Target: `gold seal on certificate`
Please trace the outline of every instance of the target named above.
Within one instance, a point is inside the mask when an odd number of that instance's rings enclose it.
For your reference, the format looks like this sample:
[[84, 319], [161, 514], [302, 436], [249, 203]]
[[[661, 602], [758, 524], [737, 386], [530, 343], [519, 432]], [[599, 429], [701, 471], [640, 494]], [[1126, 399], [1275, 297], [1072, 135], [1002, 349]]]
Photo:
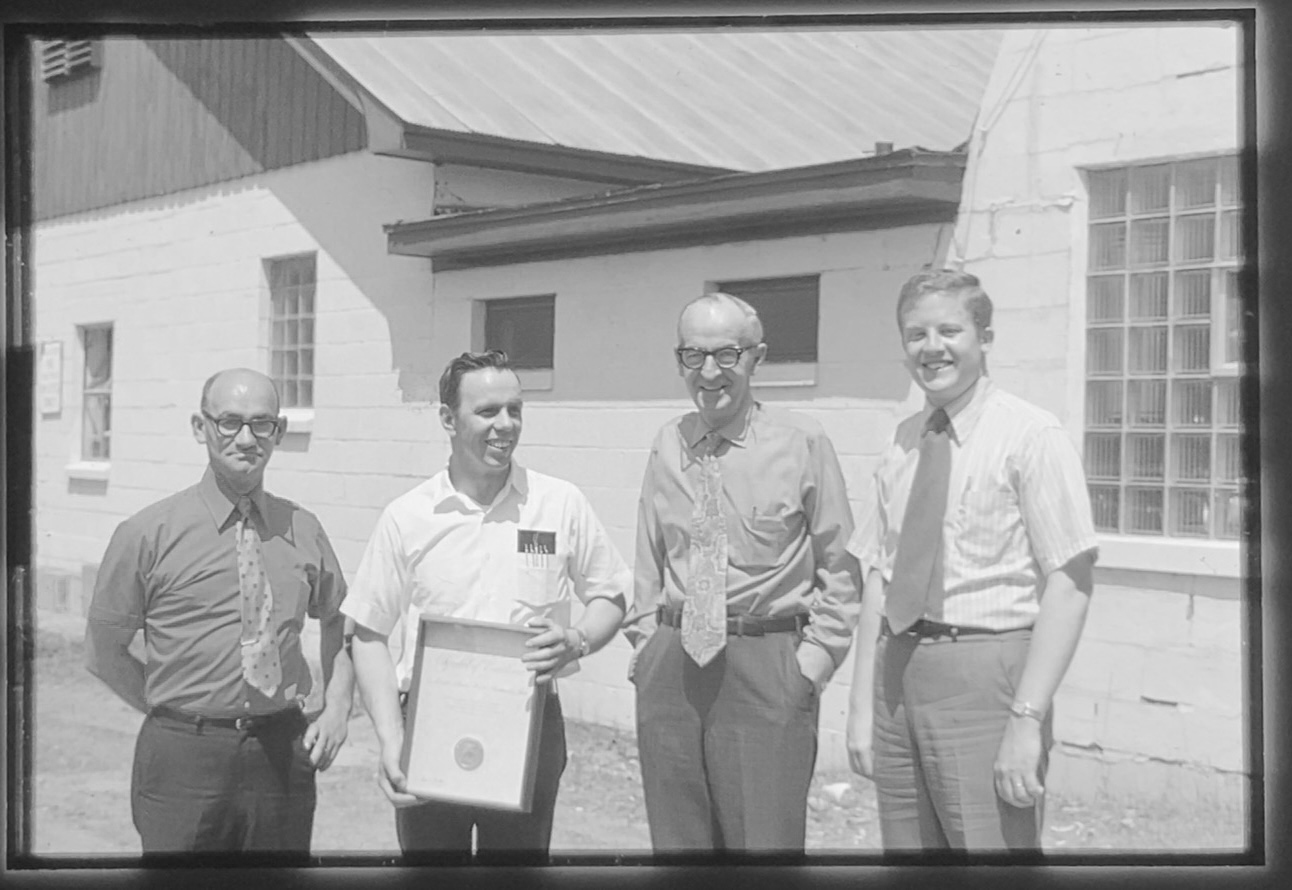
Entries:
[[547, 689], [537, 685], [521, 660], [526, 641], [540, 631], [530, 628], [468, 620], [422, 616], [420, 626], [401, 761], [408, 791], [418, 797], [526, 813], [531, 808], [538, 740]]
[[454, 759], [458, 766], [465, 770], [474, 770], [480, 766], [484, 758], [484, 748], [479, 740], [471, 737], [464, 737], [459, 740], [454, 748]]

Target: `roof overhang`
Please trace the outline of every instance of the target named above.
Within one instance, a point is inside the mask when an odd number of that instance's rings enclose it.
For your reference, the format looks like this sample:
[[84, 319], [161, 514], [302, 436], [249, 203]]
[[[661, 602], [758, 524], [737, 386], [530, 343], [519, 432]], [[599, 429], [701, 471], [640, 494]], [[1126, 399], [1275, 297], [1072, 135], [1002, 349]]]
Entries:
[[436, 271], [561, 258], [864, 229], [955, 220], [966, 156], [960, 152], [940, 153], [911, 149], [863, 159], [767, 172], [732, 174], [688, 182], [659, 184], [541, 204], [466, 212], [385, 226], [390, 253], [431, 258]]
[[308, 36], [288, 34], [285, 40], [364, 116], [368, 135], [368, 147], [373, 153], [443, 164], [455, 164], [585, 180], [612, 185], [633, 185], [684, 180], [731, 172], [730, 169], [623, 155], [487, 135], [430, 128], [407, 122], [366, 88], [340, 64]]

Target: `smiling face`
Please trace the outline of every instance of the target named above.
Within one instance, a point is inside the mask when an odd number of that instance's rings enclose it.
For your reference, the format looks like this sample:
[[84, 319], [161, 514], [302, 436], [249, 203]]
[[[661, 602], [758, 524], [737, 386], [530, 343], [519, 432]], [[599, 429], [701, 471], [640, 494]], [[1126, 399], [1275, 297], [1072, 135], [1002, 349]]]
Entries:
[[916, 298], [903, 313], [901, 327], [906, 367], [913, 378], [926, 394], [929, 403], [937, 407], [944, 407], [969, 390], [984, 372], [985, 356], [990, 350], [993, 338], [992, 328], [977, 329], [963, 297], [959, 293], [933, 292]]
[[679, 346], [713, 352], [726, 347], [746, 347], [735, 367], [727, 369], [719, 368], [713, 356], [707, 356], [701, 368], [692, 370], [679, 364], [679, 370], [704, 423], [715, 430], [742, 414], [752, 402], [751, 377], [766, 351], [766, 345], [758, 342], [751, 336], [750, 321], [738, 304], [725, 300], [702, 300], [693, 303], [683, 312], [678, 325]]
[[[237, 494], [248, 494], [262, 485], [265, 468], [285, 430], [285, 423], [278, 417], [279, 403], [275, 388], [268, 378], [258, 372], [240, 369], [221, 373], [213, 380], [202, 405], [202, 410], [192, 416], [191, 422], [195, 439], [207, 447], [210, 467], [224, 487]], [[216, 421], [229, 419], [245, 421], [279, 419], [278, 427], [271, 436], [263, 438], [256, 437], [245, 422], [234, 436], [223, 435], [217, 428]]]
[[450, 465], [464, 478], [479, 481], [506, 476], [510, 469], [512, 456], [521, 434], [523, 404], [519, 379], [513, 371], [487, 367], [467, 372], [461, 377], [456, 411], [443, 404], [440, 409], [441, 423], [449, 434], [451, 449]]

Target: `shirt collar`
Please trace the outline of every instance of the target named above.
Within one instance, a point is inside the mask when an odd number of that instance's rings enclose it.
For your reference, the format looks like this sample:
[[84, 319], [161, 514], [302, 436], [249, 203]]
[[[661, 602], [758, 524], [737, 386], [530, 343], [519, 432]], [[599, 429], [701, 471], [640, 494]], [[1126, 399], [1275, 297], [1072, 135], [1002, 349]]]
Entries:
[[[756, 416], [761, 410], [761, 404], [755, 401], [743, 412], [716, 430], [722, 438], [739, 447], [745, 447], [747, 439], [751, 437]], [[694, 450], [713, 429], [707, 426], [697, 412], [689, 416], [692, 421], [689, 426], [683, 433], [687, 445]]]
[[[956, 442], [962, 444], [969, 437], [981, 416], [987, 401], [995, 386], [989, 377], [981, 375], [972, 388], [964, 393], [944, 408], [951, 422], [949, 429]], [[927, 403], [921, 414], [921, 429], [925, 428], [929, 419], [936, 409], [933, 405]]]
[[[224, 528], [236, 510], [236, 502], [230, 499], [219, 486], [213, 470], [208, 466], [197, 486], [198, 493], [211, 515], [214, 522], [218, 528]], [[261, 485], [248, 495], [260, 516], [264, 518], [267, 514], [267, 495]]]
[[468, 496], [460, 492], [453, 486], [447, 467], [431, 479], [432, 488], [431, 495], [435, 507], [453, 500], [469, 509], [481, 509], [487, 513], [509, 496], [510, 492], [514, 490], [521, 499], [525, 498], [529, 493], [528, 471], [513, 458], [507, 480], [493, 501], [487, 505], [480, 505]]

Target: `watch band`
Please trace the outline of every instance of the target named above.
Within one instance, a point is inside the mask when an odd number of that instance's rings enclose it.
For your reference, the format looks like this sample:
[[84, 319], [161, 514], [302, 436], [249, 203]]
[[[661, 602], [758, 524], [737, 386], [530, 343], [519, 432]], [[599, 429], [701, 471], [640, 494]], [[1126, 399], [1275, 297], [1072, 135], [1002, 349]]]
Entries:
[[1039, 722], [1043, 722], [1045, 715], [1042, 711], [1032, 706], [1030, 703], [1016, 700], [1011, 705], [1009, 710], [1014, 716], [1031, 718]]
[[575, 631], [579, 638], [579, 649], [578, 658], [586, 657], [589, 653], [589, 645], [586, 633], [580, 628], [576, 626], [571, 628]]

